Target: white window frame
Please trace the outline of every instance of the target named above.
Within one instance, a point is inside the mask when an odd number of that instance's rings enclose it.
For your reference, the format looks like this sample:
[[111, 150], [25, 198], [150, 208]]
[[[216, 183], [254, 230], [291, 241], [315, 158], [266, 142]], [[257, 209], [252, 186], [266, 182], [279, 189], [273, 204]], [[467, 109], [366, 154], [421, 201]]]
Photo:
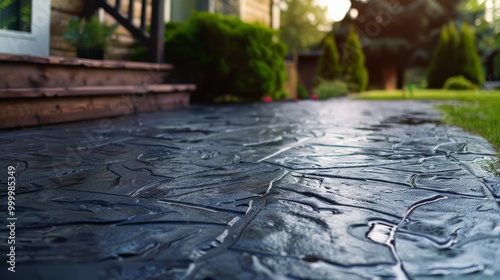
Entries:
[[50, 25], [51, 11], [50, 0], [32, 0], [32, 5], [31, 32], [27, 32], [11, 30], [0, 30], [0, 53], [5, 53], [21, 55], [33, 55], [48, 56], [50, 49], [49, 45], [50, 43]]

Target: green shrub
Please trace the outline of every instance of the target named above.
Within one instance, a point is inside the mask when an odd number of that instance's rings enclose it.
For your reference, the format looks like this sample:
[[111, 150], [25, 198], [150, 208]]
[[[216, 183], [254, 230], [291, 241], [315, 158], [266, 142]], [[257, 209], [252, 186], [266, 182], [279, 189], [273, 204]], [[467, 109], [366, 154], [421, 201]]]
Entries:
[[359, 36], [351, 25], [345, 44], [342, 47], [343, 51], [344, 79], [349, 86], [350, 91], [355, 92], [362, 92], [366, 90], [368, 83], [368, 71], [365, 65], [365, 58], [360, 41]]
[[109, 44], [112, 35], [118, 26], [118, 24], [108, 25], [105, 23], [101, 23], [97, 17], [92, 17], [88, 20], [83, 18], [82, 20], [76, 16], [73, 16], [66, 27], [64, 33], [63, 37], [70, 42], [73, 46], [85, 49], [99, 49], [106, 50]]
[[454, 76], [456, 77], [452, 77], [448, 78], [444, 84], [444, 89], [457, 90], [473, 90], [478, 89], [477, 85], [467, 79], [463, 76]]
[[445, 82], [448, 78], [461, 75], [478, 86], [481, 87], [484, 82], [484, 74], [478, 52], [476, 46], [476, 42], [474, 33], [467, 23], [463, 22], [459, 36], [453, 23], [446, 27], [443, 27], [438, 44], [434, 51], [433, 57], [428, 72], [427, 79], [429, 88], [442, 88]]
[[484, 84], [484, 75], [480, 58], [477, 50], [475, 34], [466, 22], [462, 23], [460, 43], [457, 50], [456, 57], [457, 60], [456, 64], [458, 73], [455, 75], [462, 75], [469, 80], [480, 87]]
[[[218, 97], [232, 95], [242, 100], [253, 101], [259, 100], [264, 96], [270, 96], [276, 100], [283, 97], [283, 85], [286, 78], [284, 59], [286, 52], [286, 46], [279, 40], [277, 31], [262, 25], [243, 22], [239, 18], [204, 12], [194, 12], [186, 23], [167, 23], [165, 33], [165, 52], [166, 62], [174, 64], [176, 68], [174, 74], [169, 77], [177, 82], [188, 82], [197, 84], [197, 91], [192, 96], [193, 102], [212, 102]], [[137, 47], [133, 58], [141, 60], [147, 57], [147, 51]]]
[[455, 54], [458, 47], [459, 39], [455, 26], [452, 22], [450, 25], [442, 28], [437, 46], [434, 50], [432, 59], [428, 71], [427, 76], [428, 88], [442, 88], [447, 78], [451, 77], [456, 75], [456, 59]]
[[301, 99], [308, 99], [310, 96], [309, 92], [307, 90], [302, 84], [298, 84], [297, 87], [297, 97]]
[[317, 94], [319, 99], [323, 100], [335, 97], [343, 96], [347, 94], [349, 90], [348, 89], [348, 85], [344, 82], [340, 80], [336, 80], [332, 81], [324, 81], [319, 84], [315, 89], [315, 94]]
[[323, 43], [323, 53], [319, 59], [319, 63], [317, 71], [317, 77], [319, 82], [324, 81], [331, 81], [340, 78], [342, 74], [342, 68], [340, 63], [338, 51], [335, 43], [335, 39], [333, 35], [328, 35], [325, 39]]

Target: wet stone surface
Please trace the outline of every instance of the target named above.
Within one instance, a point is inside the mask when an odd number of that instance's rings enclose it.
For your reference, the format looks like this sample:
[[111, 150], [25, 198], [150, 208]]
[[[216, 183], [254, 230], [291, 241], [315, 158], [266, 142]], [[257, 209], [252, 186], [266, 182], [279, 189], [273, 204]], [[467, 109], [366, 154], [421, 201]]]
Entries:
[[[186, 110], [131, 116], [124, 118], [4, 132], [0, 134], [0, 154], [2, 171], [12, 164], [17, 170], [16, 211], [16, 275], [5, 269], [6, 242], [1, 242], [2, 262], [1, 279], [84, 279], [464, 279], [500, 279], [500, 181], [479, 167], [494, 154], [488, 143], [459, 129], [440, 124], [440, 115], [426, 102], [376, 102], [333, 100], [326, 102], [317, 102], [193, 107]], [[2, 216], [6, 215], [6, 195], [2, 192]], [[2, 226], [1, 239], [5, 241], [9, 232]], [[6, 188], [6, 176], [1, 175], [2, 188]]]

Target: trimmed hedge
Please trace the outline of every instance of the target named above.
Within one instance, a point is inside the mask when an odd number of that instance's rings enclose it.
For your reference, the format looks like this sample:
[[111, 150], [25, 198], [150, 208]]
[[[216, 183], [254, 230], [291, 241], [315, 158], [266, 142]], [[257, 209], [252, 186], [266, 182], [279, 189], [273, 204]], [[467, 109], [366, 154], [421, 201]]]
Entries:
[[439, 41], [434, 51], [433, 57], [429, 68], [427, 78], [428, 84], [428, 88], [442, 88], [449, 77], [463, 76], [468, 80], [472, 82], [479, 87], [483, 85], [485, 80], [481, 62], [478, 53], [476, 46], [476, 41], [474, 33], [470, 26], [464, 22], [461, 27], [459, 35], [455, 26], [453, 23], [442, 28]]
[[335, 97], [343, 96], [347, 94], [349, 91], [348, 84], [343, 81], [339, 80], [336, 80], [332, 81], [324, 81], [319, 84], [315, 89], [315, 92], [320, 100], [323, 100]]
[[352, 26], [350, 26], [348, 35], [345, 42], [343, 46], [343, 57], [344, 79], [349, 86], [350, 91], [355, 92], [362, 92], [366, 90], [368, 83], [369, 76], [367, 68], [365, 65], [365, 58], [360, 41], [359, 36]]
[[[239, 18], [204, 12], [194, 12], [186, 23], [167, 23], [165, 32], [166, 62], [175, 64], [176, 69], [175, 82], [188, 82], [197, 84], [197, 91], [192, 97], [193, 102], [212, 102], [217, 98], [223, 96], [234, 96], [240, 99], [251, 101], [258, 101], [264, 96], [270, 96], [275, 100], [282, 98], [284, 94], [283, 85], [286, 79], [286, 72], [284, 62], [284, 57], [287, 51], [285, 45], [279, 39], [277, 31], [262, 25], [243, 22]], [[136, 49], [136, 59], [145, 57], [144, 50]]]
[[465, 76], [454, 76], [456, 77], [452, 77], [448, 78], [444, 84], [443, 88], [445, 89], [456, 90], [476, 90], [478, 89], [477, 85], [472, 82], [464, 77]]
[[342, 68], [334, 36], [329, 34], [325, 39], [323, 43], [323, 53], [320, 58], [318, 66], [317, 73], [318, 82], [325, 81], [330, 81], [336, 79], [341, 78], [342, 74]]

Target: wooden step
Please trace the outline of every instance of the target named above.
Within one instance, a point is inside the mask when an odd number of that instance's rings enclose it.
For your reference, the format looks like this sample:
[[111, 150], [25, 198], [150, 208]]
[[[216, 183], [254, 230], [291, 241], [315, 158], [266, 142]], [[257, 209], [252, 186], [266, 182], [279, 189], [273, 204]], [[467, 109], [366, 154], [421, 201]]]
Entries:
[[116, 61], [102, 61], [83, 59], [0, 54], [0, 128], [9, 128], [49, 124], [109, 117], [128, 116], [132, 114], [185, 107], [189, 106], [190, 92], [195, 91], [195, 86], [188, 84], [167, 84], [163, 82], [173, 68], [173, 65], [151, 63]]
[[35, 98], [46, 97], [69, 96], [83, 96], [106, 95], [140, 94], [147, 93], [192, 92], [197, 88], [193, 85], [189, 84], [156, 84], [154, 85], [141, 85], [135, 86], [131, 85], [111, 86], [90, 86], [68, 87], [34, 88], [10, 88], [0, 89], [0, 99], [4, 98]]
[[179, 108], [183, 108], [189, 106], [189, 92], [181, 92], [173, 91], [171, 92], [151, 92], [140, 94], [118, 94], [106, 95], [98, 94], [83, 96], [66, 96], [31, 98], [21, 98], [11, 99], [5, 98], [0, 100], [0, 128], [9, 128], [40, 125], [85, 120], [108, 117], [126, 117], [134, 114]]
[[55, 87], [107, 86], [116, 85], [125, 85], [162, 84], [174, 67], [169, 64], [163, 64], [139, 62], [79, 59], [80, 58], [47, 57], [22, 55], [0, 54], [0, 88], [15, 88], [38, 87], [48, 88]]
[[169, 71], [174, 68], [172, 64], [125, 61], [105, 60], [96, 60], [77, 58], [71, 58], [52, 56], [44, 56], [22, 55], [0, 53], [0, 62], [11, 62], [30, 63], [42, 65], [50, 65], [73, 66], [81, 66], [89, 68], [127, 69]]

